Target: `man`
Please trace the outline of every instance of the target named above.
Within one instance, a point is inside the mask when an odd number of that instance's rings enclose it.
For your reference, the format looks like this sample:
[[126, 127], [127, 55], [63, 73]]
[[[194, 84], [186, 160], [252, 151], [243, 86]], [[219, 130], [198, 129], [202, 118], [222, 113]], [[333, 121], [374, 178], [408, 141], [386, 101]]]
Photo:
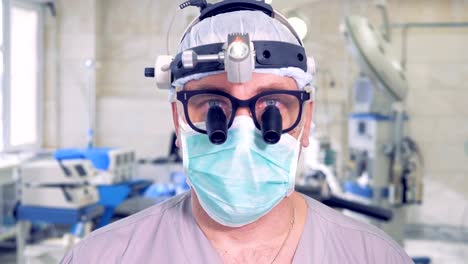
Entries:
[[191, 191], [171, 199], [92, 233], [65, 256], [62, 263], [413, 263], [404, 251], [381, 231], [346, 217], [340, 213], [294, 191], [294, 180], [301, 147], [307, 147], [313, 110], [312, 94], [313, 63], [310, 58], [307, 64], [301, 41], [287, 25], [275, 19], [270, 7], [258, 1], [229, 1], [212, 6], [202, 6], [200, 22], [190, 28], [181, 41], [178, 54], [167, 70], [173, 78], [172, 103], [173, 120], [177, 134], [177, 144], [181, 149]]

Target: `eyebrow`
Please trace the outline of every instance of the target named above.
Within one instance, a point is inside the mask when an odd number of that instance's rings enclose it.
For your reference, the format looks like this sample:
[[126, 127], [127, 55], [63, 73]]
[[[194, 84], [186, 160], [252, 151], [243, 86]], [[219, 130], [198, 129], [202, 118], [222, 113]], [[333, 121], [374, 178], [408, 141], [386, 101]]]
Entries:
[[[297, 90], [295, 89], [291, 89], [287, 86], [283, 84], [281, 84], [277, 82], [274, 82], [267, 85], [261, 85], [257, 87], [256, 87], [255, 91], [258, 93], [275, 90]], [[201, 90], [219, 90], [224, 92], [229, 93], [229, 87], [218, 85], [213, 84], [209, 84], [199, 85], [197, 84], [193, 86], [186, 90], [194, 91]]]
[[219, 90], [227, 93], [229, 89], [229, 88], [222, 86], [210, 84], [205, 84], [207, 85], [194, 85], [194, 87], [191, 87], [186, 90], [192, 91], [205, 90]]

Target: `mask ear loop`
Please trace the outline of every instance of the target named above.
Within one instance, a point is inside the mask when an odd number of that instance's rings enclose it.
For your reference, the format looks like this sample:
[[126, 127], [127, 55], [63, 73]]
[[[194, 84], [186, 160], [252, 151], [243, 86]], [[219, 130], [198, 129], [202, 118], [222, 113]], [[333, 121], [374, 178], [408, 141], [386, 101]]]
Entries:
[[[300, 151], [301, 151], [302, 138], [304, 130], [304, 126], [303, 125], [298, 136], [294, 152], [294, 156], [295, 158], [291, 160], [291, 167], [289, 178], [291, 182], [288, 192], [285, 197], [288, 197], [294, 192], [295, 188], [295, 183], [298, 166], [299, 160]], [[295, 173], [291, 173], [293, 171]]]
[[[181, 147], [183, 166], [184, 171], [187, 176], [189, 173], [189, 163], [190, 161], [188, 155], [187, 140], [186, 138], [188, 137], [199, 133], [195, 131], [188, 125], [184, 119], [183, 113], [184, 112], [179, 110], [179, 106], [177, 109], [178, 115], [178, 136], [180, 141]], [[193, 186], [192, 185], [189, 177], [186, 177], [186, 183], [191, 187]]]
[[176, 16], [177, 18], [179, 14], [181, 9], [180, 8], [176, 8], [175, 12], [174, 12], [167, 30], [166, 35], [166, 54], [171, 54], [170, 51], [170, 34], [174, 24]]
[[[288, 197], [294, 192], [295, 188], [295, 182], [298, 166], [299, 161], [299, 157], [302, 146], [302, 138], [304, 133], [305, 127], [304, 120], [305, 122], [305, 116], [307, 115], [302, 114], [300, 125], [302, 125], [301, 129], [298, 136], [295, 148], [295, 152], [294, 153], [295, 159], [292, 160], [291, 169], [291, 171], [294, 171], [294, 175], [289, 175], [289, 179], [292, 183], [290, 185], [288, 193], [287, 192], [286, 197]], [[309, 89], [312, 94], [314, 90], [309, 84], [303, 89]], [[311, 97], [312, 98], [307, 101], [303, 103], [305, 104], [307, 102], [313, 101], [312, 95]], [[302, 108], [302, 111], [307, 110], [308, 106]], [[315, 128], [315, 124], [311, 122], [311, 127]]]

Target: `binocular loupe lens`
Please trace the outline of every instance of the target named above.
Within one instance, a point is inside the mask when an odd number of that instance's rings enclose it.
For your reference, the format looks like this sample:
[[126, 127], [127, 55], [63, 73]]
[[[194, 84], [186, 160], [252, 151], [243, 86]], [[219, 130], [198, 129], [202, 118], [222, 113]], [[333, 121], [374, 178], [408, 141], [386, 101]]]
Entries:
[[282, 117], [280, 112], [278, 108], [273, 105], [268, 105], [265, 110], [261, 117], [261, 126], [262, 134], [264, 141], [268, 144], [276, 144], [280, 140], [282, 132]]
[[206, 120], [206, 129], [210, 142], [217, 145], [222, 144], [226, 141], [227, 137], [227, 119], [222, 108], [216, 105], [212, 105], [209, 109], [207, 113]]

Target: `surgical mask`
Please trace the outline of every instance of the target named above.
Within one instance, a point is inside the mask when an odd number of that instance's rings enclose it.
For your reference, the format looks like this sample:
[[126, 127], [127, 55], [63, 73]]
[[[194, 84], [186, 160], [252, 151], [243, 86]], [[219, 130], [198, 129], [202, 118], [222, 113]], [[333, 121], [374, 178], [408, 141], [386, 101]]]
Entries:
[[289, 134], [283, 134], [280, 141], [274, 145], [266, 144], [249, 116], [237, 116], [228, 132], [227, 141], [219, 146], [211, 143], [206, 135], [193, 131], [184, 121], [179, 121], [182, 147], [184, 168], [188, 174], [188, 182], [195, 192], [202, 207], [211, 218], [223, 225], [233, 227], [238, 227], [254, 222], [269, 212], [285, 197], [291, 194], [294, 189], [300, 142]]

